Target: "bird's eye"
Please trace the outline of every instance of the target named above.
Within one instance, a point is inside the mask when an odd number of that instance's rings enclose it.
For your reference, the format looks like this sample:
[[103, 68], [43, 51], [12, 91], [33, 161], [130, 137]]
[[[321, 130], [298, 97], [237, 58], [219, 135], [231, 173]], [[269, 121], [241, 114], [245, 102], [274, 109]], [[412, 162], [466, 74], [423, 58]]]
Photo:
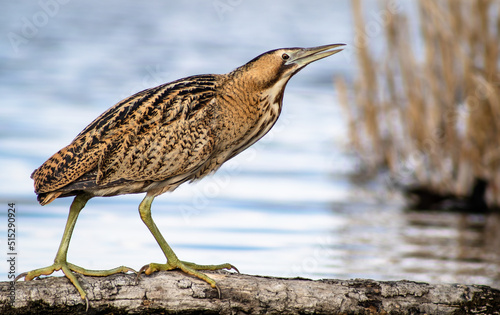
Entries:
[[281, 57], [282, 57], [283, 60], [288, 60], [290, 58], [288, 54], [284, 53], [283, 53]]

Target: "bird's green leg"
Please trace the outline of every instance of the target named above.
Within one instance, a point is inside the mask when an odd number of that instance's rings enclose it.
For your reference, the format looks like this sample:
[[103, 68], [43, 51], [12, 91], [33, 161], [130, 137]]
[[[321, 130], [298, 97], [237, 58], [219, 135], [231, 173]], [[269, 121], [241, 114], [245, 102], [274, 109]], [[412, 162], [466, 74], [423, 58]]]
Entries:
[[18, 275], [15, 280], [17, 280], [23, 277], [26, 282], [42, 275], [49, 275], [56, 271], [61, 270], [77, 289], [83, 299], [87, 300], [86, 297], [86, 293], [81, 286], [72, 271], [85, 275], [94, 276], [105, 276], [121, 272], [135, 271], [133, 269], [123, 266], [118, 267], [110, 270], [88, 270], [67, 262], [67, 253], [71, 237], [79, 214], [91, 196], [86, 194], [81, 194], [76, 196], [71, 205], [63, 236], [53, 264], [47, 267], [37, 269]]
[[238, 271], [234, 266], [228, 263], [217, 265], [200, 265], [193, 263], [179, 260], [175, 253], [165, 240], [153, 220], [151, 214], [151, 205], [155, 197], [147, 194], [139, 206], [139, 210], [141, 218], [153, 235], [161, 248], [167, 259], [167, 264], [151, 263], [143, 267], [139, 272], [143, 271], [148, 275], [156, 271], [179, 269], [186, 273], [202, 279], [218, 290], [220, 296], [220, 292], [214, 280], [206, 275], [197, 270], [214, 270], [227, 269], [229, 270], [234, 269]]

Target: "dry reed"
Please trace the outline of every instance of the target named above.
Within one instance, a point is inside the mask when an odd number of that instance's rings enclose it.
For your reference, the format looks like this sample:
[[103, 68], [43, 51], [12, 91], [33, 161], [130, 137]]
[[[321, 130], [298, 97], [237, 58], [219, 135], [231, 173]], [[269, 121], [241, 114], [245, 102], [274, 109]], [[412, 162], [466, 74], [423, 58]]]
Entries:
[[[439, 194], [450, 194], [461, 197], [470, 194], [476, 179], [483, 179], [488, 182], [486, 201], [491, 206], [500, 207], [500, 78], [498, 70], [500, 51], [500, 2], [490, 0], [422, 0], [413, 4], [417, 6], [422, 46], [414, 47], [407, 17], [401, 12], [391, 11], [389, 1], [380, 1], [384, 14], [383, 25], [384, 33], [376, 38], [368, 36], [360, 0], [353, 0], [353, 11], [358, 40], [357, 55], [360, 71], [351, 89], [341, 78], [336, 80], [341, 102], [344, 106], [349, 122], [349, 133], [354, 147], [372, 169], [387, 167], [394, 178], [403, 184], [424, 187]], [[368, 49], [371, 40], [380, 40], [385, 37], [385, 54], [381, 60], [374, 60], [373, 54]]]

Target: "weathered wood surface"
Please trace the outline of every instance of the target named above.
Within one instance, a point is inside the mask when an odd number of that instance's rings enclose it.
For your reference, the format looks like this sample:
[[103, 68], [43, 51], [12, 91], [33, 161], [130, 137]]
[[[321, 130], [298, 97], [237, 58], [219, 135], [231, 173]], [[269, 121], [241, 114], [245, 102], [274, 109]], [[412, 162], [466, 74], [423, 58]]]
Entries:
[[228, 272], [210, 273], [220, 286], [222, 293], [222, 299], [217, 298], [217, 291], [201, 281], [176, 271], [154, 273], [150, 276], [142, 275], [136, 284], [134, 274], [119, 274], [106, 277], [78, 277], [88, 294], [90, 307], [85, 313], [85, 303], [67, 279], [63, 277], [53, 277], [27, 282], [18, 282], [15, 286], [15, 303], [10, 305], [10, 282], [0, 282], [0, 314], [26, 314], [41, 313], [64, 314], [117, 314], [138, 313], [163, 314], [322, 314], [500, 314], [500, 291], [486, 286], [464, 285], [435, 285], [406, 281], [340, 280], [326, 280], [290, 279], [233, 274]]

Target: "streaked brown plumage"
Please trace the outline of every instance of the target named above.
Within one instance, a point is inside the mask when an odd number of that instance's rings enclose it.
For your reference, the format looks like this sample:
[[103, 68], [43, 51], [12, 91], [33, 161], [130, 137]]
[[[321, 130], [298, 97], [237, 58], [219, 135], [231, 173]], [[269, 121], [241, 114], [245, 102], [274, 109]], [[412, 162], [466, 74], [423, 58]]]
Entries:
[[[141, 218], [147, 212], [154, 197], [168, 191], [172, 191], [184, 182], [200, 179], [208, 174], [217, 170], [223, 163], [249, 147], [268, 132], [277, 120], [281, 110], [283, 95], [286, 84], [293, 75], [310, 62], [332, 55], [341, 49], [332, 50], [341, 45], [328, 45], [308, 49], [294, 48], [273, 50], [259, 56], [228, 74], [218, 75], [213, 74], [192, 76], [142, 91], [119, 102], [101, 115], [89, 125], [67, 146], [55, 154], [33, 172], [32, 176], [40, 204], [45, 205], [60, 197], [75, 196], [82, 196], [83, 205], [77, 207], [79, 212], [87, 200], [95, 196], [108, 196], [147, 192], [148, 201], [141, 211]], [[151, 231], [161, 246], [157, 232]], [[68, 245], [71, 232], [67, 238]], [[84, 295], [76, 283], [80, 293]]]
[[258, 92], [249, 94], [233, 92], [251, 91], [256, 86], [244, 86], [248, 79], [238, 80], [234, 78], [246, 72], [233, 72], [228, 75], [207, 75], [190, 77], [138, 93], [117, 104], [104, 113], [80, 133], [72, 143], [58, 152], [32, 174], [40, 204], [46, 204], [58, 197], [75, 195], [84, 190], [98, 196], [103, 196], [147, 192], [157, 195], [174, 189], [183, 182], [200, 178], [215, 170], [225, 161], [256, 141], [268, 131], [277, 119], [280, 111], [282, 95], [268, 96]]

